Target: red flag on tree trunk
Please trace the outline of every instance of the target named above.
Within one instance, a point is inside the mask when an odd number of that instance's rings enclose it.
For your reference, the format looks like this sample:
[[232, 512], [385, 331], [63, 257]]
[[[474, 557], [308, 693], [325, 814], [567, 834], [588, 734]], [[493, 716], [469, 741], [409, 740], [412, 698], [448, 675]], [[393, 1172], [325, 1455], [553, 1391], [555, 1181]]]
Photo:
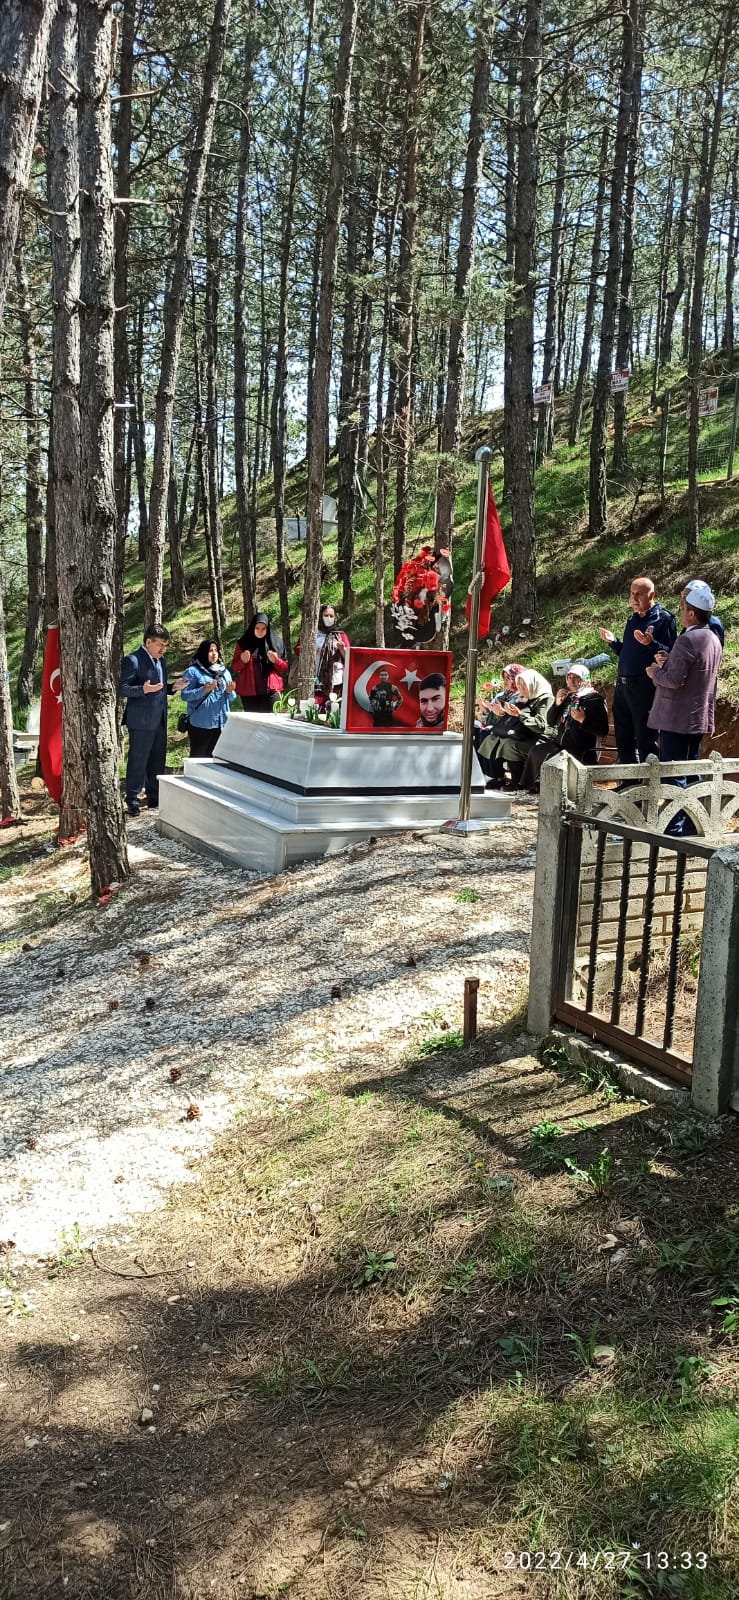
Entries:
[[[484, 635], [489, 631], [491, 602], [505, 587], [510, 578], [510, 570], [502, 535], [500, 520], [492, 491], [488, 482], [487, 493], [486, 518], [482, 568], [482, 579], [478, 628], [478, 638]], [[466, 604], [466, 613], [469, 624], [471, 601], [469, 594]]]
[[51, 798], [59, 806], [61, 801], [62, 775], [62, 703], [58, 627], [49, 627], [46, 634], [42, 678], [39, 739], [39, 762], [44, 784]]

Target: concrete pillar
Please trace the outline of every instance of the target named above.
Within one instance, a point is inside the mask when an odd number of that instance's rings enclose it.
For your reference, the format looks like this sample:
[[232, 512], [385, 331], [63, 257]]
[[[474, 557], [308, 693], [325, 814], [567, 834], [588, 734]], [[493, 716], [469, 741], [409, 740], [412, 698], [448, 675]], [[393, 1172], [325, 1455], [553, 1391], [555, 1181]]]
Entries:
[[714, 1117], [726, 1112], [739, 1091], [739, 845], [720, 848], [713, 855], [708, 866], [697, 1003], [693, 1066], [692, 1100], [699, 1112]]
[[542, 1036], [548, 1032], [552, 1016], [552, 999], [559, 948], [559, 931], [562, 865], [566, 841], [562, 824], [562, 814], [567, 801], [570, 769], [578, 766], [563, 752], [544, 763], [541, 772], [535, 878], [532, 921], [528, 1013], [528, 1030]]

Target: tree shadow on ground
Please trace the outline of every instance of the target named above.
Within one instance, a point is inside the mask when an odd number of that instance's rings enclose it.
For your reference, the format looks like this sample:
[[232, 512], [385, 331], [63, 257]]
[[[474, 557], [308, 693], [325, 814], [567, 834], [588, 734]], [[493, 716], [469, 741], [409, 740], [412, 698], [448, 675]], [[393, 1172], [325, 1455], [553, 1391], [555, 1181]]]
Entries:
[[[736, 1128], [686, 1156], [681, 1115], [614, 1101], [531, 1061], [489, 1063], [450, 1051], [447, 1059], [375, 1079], [355, 1069], [281, 1111], [268, 1105], [221, 1141], [196, 1193], [183, 1193], [160, 1219], [144, 1221], [127, 1251], [101, 1240], [94, 1257], [43, 1285], [35, 1318], [12, 1320], [4, 1468], [5, 1584], [14, 1600], [59, 1593], [110, 1600], [292, 1595], [304, 1600], [420, 1595], [621, 1600], [672, 1592], [698, 1600], [730, 1600], [739, 1583], [739, 1558], [731, 1521], [739, 1427], [733, 1408], [737, 1376], [731, 1346], [717, 1334], [710, 1302], [737, 1272]], [[625, 1569], [572, 1570], [562, 1591], [556, 1574], [508, 1568], [506, 1550], [622, 1550]], [[706, 1550], [711, 1570], [679, 1572], [680, 1588], [660, 1589], [641, 1554]], [[606, 1145], [613, 1155], [612, 1179], [600, 1197], [563, 1168], [564, 1151], [582, 1172]], [[531, 1141], [537, 1105], [566, 1130], [539, 1148]]]

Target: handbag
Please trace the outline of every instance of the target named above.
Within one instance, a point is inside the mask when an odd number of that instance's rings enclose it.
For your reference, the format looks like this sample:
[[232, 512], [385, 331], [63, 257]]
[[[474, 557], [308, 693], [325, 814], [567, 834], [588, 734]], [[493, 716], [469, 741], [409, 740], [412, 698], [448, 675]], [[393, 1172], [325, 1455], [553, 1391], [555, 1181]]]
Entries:
[[187, 713], [179, 713], [177, 720], [177, 731], [181, 733], [186, 733], [189, 731], [190, 723]]

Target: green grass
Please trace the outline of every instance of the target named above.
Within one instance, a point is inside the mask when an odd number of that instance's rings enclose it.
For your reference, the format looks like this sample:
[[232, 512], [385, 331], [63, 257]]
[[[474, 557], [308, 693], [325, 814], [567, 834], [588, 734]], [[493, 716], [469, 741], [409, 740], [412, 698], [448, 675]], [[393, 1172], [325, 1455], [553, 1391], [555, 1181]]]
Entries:
[[[512, 637], [502, 646], [484, 647], [481, 653], [480, 682], [497, 671], [511, 655], [548, 674], [555, 657], [582, 657], [600, 652], [599, 625], [621, 628], [627, 611], [629, 580], [639, 570], [654, 576], [659, 599], [675, 610], [680, 589], [689, 573], [684, 553], [687, 521], [684, 485], [679, 479], [668, 485], [666, 505], [660, 507], [656, 476], [658, 426], [648, 410], [650, 371], [634, 375], [628, 399], [630, 464], [625, 481], [609, 480], [609, 539], [599, 542], [587, 539], [588, 434], [573, 448], [566, 443], [568, 397], [558, 401], [554, 454], [537, 469], [535, 485], [539, 612], [524, 640]], [[719, 689], [722, 698], [739, 703], [739, 555], [735, 530], [739, 516], [739, 479], [707, 483], [701, 488], [702, 524], [699, 558], [689, 565], [710, 581], [728, 631]], [[500, 435], [501, 414], [495, 413], [466, 424], [459, 470], [454, 539], [455, 587], [451, 639], [455, 663], [452, 692], [455, 699], [461, 691], [466, 638], [464, 602], [471, 569], [476, 497], [475, 446], [483, 435]], [[172, 633], [172, 665], [184, 664], [201, 637], [211, 630], [206, 567], [201, 534], [184, 554], [189, 601], [177, 614], [168, 606], [165, 582], [165, 620]], [[363, 645], [374, 641], [374, 532], [371, 499], [357, 533], [353, 611], [346, 621], [352, 641]], [[432, 536], [436, 459], [432, 440], [419, 443], [415, 461], [414, 493], [408, 520], [408, 545], [411, 549]], [[242, 625], [235, 500], [229, 495], [222, 505], [224, 568], [228, 620], [223, 648], [228, 658]], [[125, 642], [128, 649], [140, 640], [143, 623], [143, 565], [135, 560], [125, 570]], [[257, 555], [260, 604], [279, 616], [273, 541], [263, 538]], [[290, 545], [287, 558], [294, 573], [288, 600], [293, 640], [299, 628], [304, 545]], [[336, 536], [325, 542], [323, 595], [341, 610], [341, 586], [336, 577]], [[15, 685], [21, 652], [23, 616], [17, 605], [9, 610], [8, 642], [11, 685]], [[288, 473], [287, 500], [290, 511], [305, 509], [305, 463]], [[170, 760], [178, 766], [187, 740], [173, 728], [181, 704], [170, 703]], [[491, 477], [505, 532], [511, 520], [502, 493], [502, 463], [494, 456]], [[272, 504], [271, 480], [264, 480], [258, 492], [258, 515], [264, 529]], [[508, 591], [493, 606], [493, 627], [505, 624], [509, 606]], [[327, 467], [326, 492], [335, 492], [337, 468], [333, 455]], [[615, 677], [615, 659], [597, 675], [604, 684]], [[389, 561], [385, 569], [385, 593], [389, 592], [393, 574]], [[719, 424], [706, 423], [706, 441]]]

